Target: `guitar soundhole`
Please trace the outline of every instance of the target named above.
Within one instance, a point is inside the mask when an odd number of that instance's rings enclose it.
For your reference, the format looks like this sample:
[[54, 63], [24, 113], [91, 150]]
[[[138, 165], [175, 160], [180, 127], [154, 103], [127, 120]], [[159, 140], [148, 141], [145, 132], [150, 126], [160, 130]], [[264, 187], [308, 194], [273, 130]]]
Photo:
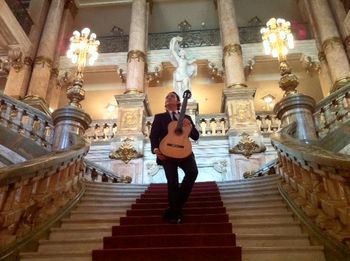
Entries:
[[182, 128], [176, 128], [175, 131], [176, 136], [177, 135], [181, 135], [183, 132]]

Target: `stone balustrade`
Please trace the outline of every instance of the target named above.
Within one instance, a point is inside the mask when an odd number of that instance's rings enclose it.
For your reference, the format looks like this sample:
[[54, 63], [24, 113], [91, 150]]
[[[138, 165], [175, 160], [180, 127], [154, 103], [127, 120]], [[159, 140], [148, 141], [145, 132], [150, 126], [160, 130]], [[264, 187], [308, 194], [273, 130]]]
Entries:
[[105, 168], [97, 164], [92, 161], [85, 159], [86, 168], [84, 174], [85, 172], [85, 179], [89, 180], [90, 181], [116, 183], [131, 183], [133, 179], [129, 176], [121, 175], [116, 174]]
[[224, 114], [206, 114], [208, 115], [203, 114], [205, 115], [200, 115], [198, 116], [198, 120], [196, 124], [199, 131], [202, 136], [225, 136], [228, 130], [228, 123], [227, 116]]
[[315, 109], [314, 118], [315, 120], [316, 130], [320, 138], [322, 138], [328, 134], [328, 133], [337, 128], [339, 124], [341, 124], [350, 118], [349, 110], [350, 112], [350, 85], [346, 86], [348, 87], [344, 87], [334, 92], [318, 103]]
[[60, 211], [66, 208], [68, 203], [81, 193], [81, 184], [80, 179], [83, 177], [84, 165], [83, 157], [88, 153], [88, 146], [85, 141], [71, 133], [78, 142], [67, 151], [54, 152], [23, 163], [0, 169], [0, 250], [2, 253], [16, 244], [21, 242], [25, 236], [37, 230], [47, 222]]
[[[271, 135], [272, 144], [278, 152], [279, 164], [276, 166], [278, 171], [283, 178], [282, 188], [286, 191], [291, 200], [321, 229], [326, 232], [332, 238], [336, 239], [343, 244], [350, 245], [350, 160], [347, 155], [331, 152], [314, 145], [304, 143], [291, 137], [287, 134], [283, 133], [280, 133]], [[286, 127], [290, 130], [293, 126]]]
[[35, 141], [38, 144], [46, 148], [51, 151], [52, 144], [54, 131], [54, 127], [52, 121], [50, 117], [44, 113], [22, 102], [12, 98], [4, 95], [0, 95], [0, 124]]
[[281, 122], [273, 112], [256, 112], [256, 118], [258, 127], [260, 130], [262, 134], [270, 134], [280, 130], [281, 126]]
[[[201, 114], [196, 117], [196, 125], [198, 129], [202, 136], [225, 136], [228, 130], [228, 120], [226, 114], [222, 113], [216, 114]], [[111, 120], [96, 120], [91, 123], [89, 129], [86, 131], [85, 136], [88, 140], [92, 142], [101, 141], [107, 141], [113, 138], [117, 131], [117, 120]], [[270, 134], [280, 129], [281, 121], [271, 112], [257, 112], [257, 124], [259, 128], [263, 134]], [[153, 120], [153, 117], [147, 117], [145, 123], [144, 129], [144, 133], [145, 137], [149, 137], [152, 124]]]
[[86, 130], [85, 135], [85, 136], [90, 142], [99, 141], [103, 141], [112, 139], [115, 135], [117, 130], [117, 121], [115, 120], [96, 120], [98, 121], [93, 121], [90, 125], [90, 127]]

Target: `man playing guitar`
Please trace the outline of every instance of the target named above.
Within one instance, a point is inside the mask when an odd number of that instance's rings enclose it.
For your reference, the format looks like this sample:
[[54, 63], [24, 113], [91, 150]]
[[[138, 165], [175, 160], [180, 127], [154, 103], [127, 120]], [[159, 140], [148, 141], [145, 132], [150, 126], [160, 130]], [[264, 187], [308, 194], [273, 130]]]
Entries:
[[[155, 115], [150, 134], [151, 147], [152, 153], [156, 154], [157, 158], [157, 164], [162, 165], [164, 169], [167, 180], [168, 192], [168, 202], [169, 206], [165, 211], [163, 217], [170, 223], [176, 224], [182, 222], [182, 209], [190, 194], [198, 173], [197, 166], [194, 155], [191, 151], [190, 155], [183, 158], [171, 158], [164, 155], [160, 149], [160, 144], [164, 138], [168, 135], [168, 125], [174, 120], [181, 118], [183, 118], [182, 124], [183, 128], [190, 128], [189, 137], [194, 140], [198, 140], [199, 136], [199, 133], [189, 115], [185, 115], [182, 117], [177, 114], [180, 107], [180, 97], [174, 92], [169, 92], [165, 98], [165, 104], [166, 112]], [[180, 168], [186, 173], [179, 187], [178, 168]], [[185, 108], [180, 111], [184, 112], [186, 108]]]

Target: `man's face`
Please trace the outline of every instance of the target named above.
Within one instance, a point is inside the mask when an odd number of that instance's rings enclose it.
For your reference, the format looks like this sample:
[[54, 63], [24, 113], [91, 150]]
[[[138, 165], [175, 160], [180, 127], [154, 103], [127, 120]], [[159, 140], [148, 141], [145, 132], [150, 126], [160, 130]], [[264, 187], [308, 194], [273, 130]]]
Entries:
[[180, 104], [179, 103], [179, 102], [176, 95], [174, 93], [170, 92], [170, 94], [169, 92], [165, 98], [165, 106], [174, 105]]

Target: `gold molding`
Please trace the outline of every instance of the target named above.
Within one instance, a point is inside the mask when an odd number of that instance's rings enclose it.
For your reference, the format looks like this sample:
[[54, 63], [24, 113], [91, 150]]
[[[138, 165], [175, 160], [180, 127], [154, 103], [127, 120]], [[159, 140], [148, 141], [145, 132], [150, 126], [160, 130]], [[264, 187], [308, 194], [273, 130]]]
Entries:
[[132, 139], [128, 138], [127, 138], [123, 140], [123, 142], [119, 148], [119, 149], [109, 154], [109, 158], [114, 159], [118, 159], [122, 160], [125, 164], [127, 164], [133, 159], [142, 157], [142, 154], [138, 153], [135, 149], [131, 143]]
[[44, 68], [46, 63], [48, 67], [52, 68], [53, 62], [50, 58], [43, 56], [37, 56], [35, 59], [34, 63], [37, 65], [42, 65]]
[[223, 54], [224, 58], [226, 56], [230, 56], [234, 54], [242, 55], [242, 49], [240, 44], [230, 44], [226, 45], [223, 49]]
[[240, 136], [242, 137], [238, 144], [234, 147], [229, 150], [230, 153], [237, 154], [241, 154], [245, 156], [245, 157], [249, 159], [254, 153], [258, 153], [262, 152], [266, 150], [266, 147], [264, 146], [259, 146], [247, 133], [243, 132]]
[[333, 37], [326, 39], [322, 44], [322, 48], [324, 51], [329, 47], [333, 48], [338, 47], [343, 47], [343, 43], [340, 37]]
[[127, 57], [127, 62], [131, 62], [132, 59], [137, 59], [138, 62], [142, 61], [142, 62], [146, 63], [146, 55], [143, 51], [137, 50], [132, 50], [128, 52]]
[[344, 76], [346, 77], [343, 77], [335, 81], [332, 88], [331, 93], [341, 88], [349, 83], [350, 83], [350, 77], [348, 76]]
[[327, 59], [325, 54], [324, 51], [319, 51], [318, 54], [318, 58], [320, 62], [324, 62], [327, 63]]
[[243, 83], [236, 83], [232, 84], [226, 87], [227, 88], [244, 88], [249, 87], [245, 84]]
[[52, 68], [51, 71], [51, 77], [58, 78], [59, 73], [59, 69], [57, 68]]
[[143, 93], [143, 92], [136, 89], [129, 89], [125, 91], [124, 94], [139, 94]]

